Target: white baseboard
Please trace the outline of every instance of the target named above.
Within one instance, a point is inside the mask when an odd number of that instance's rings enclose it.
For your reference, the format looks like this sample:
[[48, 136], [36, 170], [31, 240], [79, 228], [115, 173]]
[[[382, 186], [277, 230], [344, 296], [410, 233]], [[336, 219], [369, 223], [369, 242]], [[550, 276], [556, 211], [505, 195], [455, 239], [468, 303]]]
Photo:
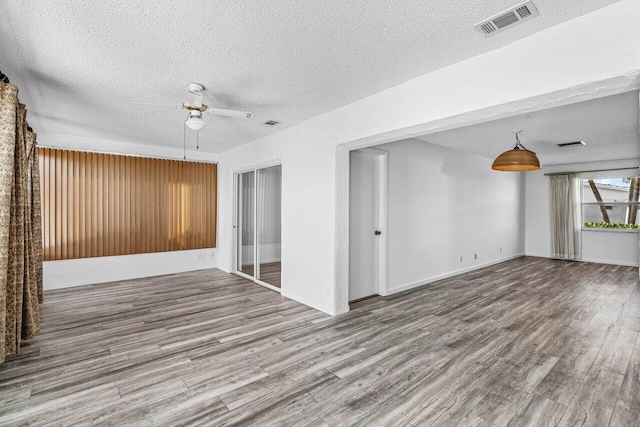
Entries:
[[[587, 262], [603, 264], [616, 265], [635, 267], [639, 267], [640, 263], [637, 262], [633, 263], [634, 262], [616, 261], [599, 259], [591, 258], [583, 258], [576, 261], [583, 262]], [[540, 257], [542, 258], [557, 259], [550, 256], [550, 254], [533, 254], [527, 253], [526, 256]]]
[[602, 264], [617, 265], [635, 267], [639, 267], [639, 263], [625, 262], [607, 260], [593, 259], [586, 259], [584, 258], [578, 261], [584, 262], [597, 263]]
[[524, 252], [515, 255], [480, 264], [457, 270], [417, 281], [389, 289], [388, 290], [386, 295], [389, 295], [408, 290], [441, 280], [490, 266], [525, 256]]
[[537, 257], [544, 258], [551, 258], [550, 254], [548, 253], [525, 253], [525, 256]]
[[333, 306], [328, 306], [317, 301], [309, 298], [305, 295], [301, 295], [295, 294], [294, 295], [287, 293], [287, 288], [281, 288], [281, 295], [285, 297], [298, 302], [312, 308], [325, 313], [331, 316], [335, 316], [339, 314]]

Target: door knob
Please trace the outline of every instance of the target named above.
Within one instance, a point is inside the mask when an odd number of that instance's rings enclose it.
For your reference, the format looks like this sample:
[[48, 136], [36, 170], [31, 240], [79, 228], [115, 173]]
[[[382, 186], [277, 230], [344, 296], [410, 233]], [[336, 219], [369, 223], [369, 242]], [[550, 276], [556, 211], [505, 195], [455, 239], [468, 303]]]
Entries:
[[377, 235], [381, 235], [382, 234], [381, 231], [377, 230], [375, 232], [376, 237]]

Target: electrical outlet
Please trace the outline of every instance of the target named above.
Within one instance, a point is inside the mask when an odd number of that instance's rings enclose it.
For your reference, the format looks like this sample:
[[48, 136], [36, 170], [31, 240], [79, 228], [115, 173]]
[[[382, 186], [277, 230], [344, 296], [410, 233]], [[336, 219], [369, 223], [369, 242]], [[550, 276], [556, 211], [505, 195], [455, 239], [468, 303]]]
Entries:
[[474, 254], [474, 259], [478, 260], [477, 259], [477, 254]]
[[197, 259], [204, 259], [206, 258], [205, 254], [201, 253], [200, 252], [197, 256]]
[[499, 252], [502, 253], [502, 248], [501, 249], [500, 247]]
[[464, 257], [460, 256], [460, 262], [463, 262], [463, 258]]
[[215, 256], [215, 252], [211, 252], [210, 255], [211, 258], [214, 258]]

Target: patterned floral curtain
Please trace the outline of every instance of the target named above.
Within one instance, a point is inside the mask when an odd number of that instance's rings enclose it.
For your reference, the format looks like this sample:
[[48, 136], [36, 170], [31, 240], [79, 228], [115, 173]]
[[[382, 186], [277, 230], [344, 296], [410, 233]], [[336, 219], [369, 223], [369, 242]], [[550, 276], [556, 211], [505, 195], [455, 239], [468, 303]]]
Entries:
[[36, 135], [28, 129], [25, 106], [18, 101], [18, 88], [11, 84], [0, 82], [0, 362], [4, 361], [5, 357], [17, 353], [20, 348], [21, 340], [31, 338], [40, 332], [39, 304], [43, 301], [42, 282], [42, 244], [39, 172], [36, 145]]

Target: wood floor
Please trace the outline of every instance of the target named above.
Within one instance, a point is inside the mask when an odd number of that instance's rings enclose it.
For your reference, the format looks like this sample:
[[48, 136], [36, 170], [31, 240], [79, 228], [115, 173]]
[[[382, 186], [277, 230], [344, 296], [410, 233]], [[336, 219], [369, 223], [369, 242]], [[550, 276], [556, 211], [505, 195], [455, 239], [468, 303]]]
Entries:
[[47, 292], [43, 312], [43, 333], [24, 347], [21, 354], [0, 365], [0, 425], [148, 425], [409, 426], [500, 426], [543, 425], [638, 426], [640, 418], [640, 293], [637, 268], [566, 262], [535, 258], [521, 258], [389, 297], [368, 300], [346, 315], [330, 317], [240, 278], [214, 270]]

